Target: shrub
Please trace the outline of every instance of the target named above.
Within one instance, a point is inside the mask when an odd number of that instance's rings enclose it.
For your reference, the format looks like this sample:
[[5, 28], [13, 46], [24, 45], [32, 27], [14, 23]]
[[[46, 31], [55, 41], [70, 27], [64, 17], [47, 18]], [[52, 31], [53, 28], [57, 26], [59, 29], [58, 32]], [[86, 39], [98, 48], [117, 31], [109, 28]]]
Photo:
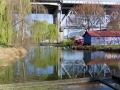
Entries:
[[74, 41], [72, 40], [66, 40], [68, 41], [63, 41], [61, 42], [61, 46], [66, 47], [66, 46], [70, 46], [74, 44]]

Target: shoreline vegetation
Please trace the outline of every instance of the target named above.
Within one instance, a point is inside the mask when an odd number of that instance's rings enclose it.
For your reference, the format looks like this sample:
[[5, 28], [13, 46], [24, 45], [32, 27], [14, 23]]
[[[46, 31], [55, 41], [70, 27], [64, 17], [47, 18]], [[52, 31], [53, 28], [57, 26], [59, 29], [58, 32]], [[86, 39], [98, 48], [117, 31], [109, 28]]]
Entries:
[[74, 50], [82, 50], [95, 51], [109, 51], [113, 52], [116, 51], [114, 52], [120, 51], [120, 45], [81, 45], [75, 46], [77, 45], [72, 45], [70, 48]]
[[75, 45], [73, 41], [74, 40], [67, 40], [69, 41], [64, 41], [60, 43], [41, 43], [40, 46], [48, 46], [61, 47], [64, 49], [64, 48], [69, 49], [77, 50], [81, 50], [94, 51], [105, 51], [116, 52], [120, 51], [120, 45], [119, 44], [117, 45]]
[[18, 48], [14, 47], [1, 47], [0, 45], [0, 66], [8, 66], [13, 62], [11, 61], [15, 61], [19, 59], [20, 58], [26, 57], [25, 56], [27, 53], [26, 49], [25, 49], [21, 47], [16, 47]]
[[[21, 47], [4, 47], [0, 46], [0, 66], [9, 66], [11, 62], [12, 63], [14, 61], [15, 61], [26, 56], [27, 52], [27, 50], [25, 48]], [[44, 46], [48, 45], [46, 46], [51, 45], [57, 47], [62, 47], [62, 48], [66, 47], [68, 49], [79, 50], [94, 51], [105, 51], [116, 52], [120, 51], [120, 45], [73, 45], [75, 44], [69, 45], [72, 43], [66, 44], [65, 43], [65, 47], [62, 42], [62, 45], [57, 43], [55, 44], [51, 44], [45, 43], [39, 46]]]

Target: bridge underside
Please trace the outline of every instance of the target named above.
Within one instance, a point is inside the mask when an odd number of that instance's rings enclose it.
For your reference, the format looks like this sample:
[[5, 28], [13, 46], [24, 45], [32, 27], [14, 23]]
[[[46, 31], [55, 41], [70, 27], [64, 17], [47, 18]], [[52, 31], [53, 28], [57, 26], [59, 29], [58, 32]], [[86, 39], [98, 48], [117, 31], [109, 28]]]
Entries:
[[[38, 6], [40, 3], [43, 4], [47, 9], [49, 14], [53, 14], [57, 8], [57, 4], [54, 5], [53, 3], [56, 3], [61, 4], [61, 5], [62, 9], [61, 7], [62, 11], [62, 14], [67, 14], [71, 8], [75, 6], [75, 5], [79, 5], [75, 3], [63, 3], [64, 0], [36, 0], [34, 1]], [[106, 5], [108, 4], [105, 5], [104, 3], [103, 7], [108, 10], [109, 9], [113, 6], [111, 5]], [[32, 10], [33, 12], [34, 14], [34, 10]], [[81, 4], [80, 2], [79, 4]], [[75, 0], [73, 0], [73, 1], [74, 1]], [[38, 5], [38, 3], [39, 3], [39, 4]], [[52, 6], [52, 4], [53, 4], [53, 5]], [[39, 12], [38, 11], [38, 13], [39, 13]]]
[[[48, 14], [53, 14], [58, 7], [58, 6], [53, 5], [55, 6], [51, 5], [43, 5], [48, 12]], [[33, 9], [34, 5], [32, 5], [32, 13], [44, 13], [41, 9], [40, 11], [38, 10], [36, 10], [36, 8], [34, 10], [34, 7]], [[41, 5], [37, 4], [36, 3], [35, 7], [37, 7], [37, 9], [39, 9], [39, 6]]]
[[[59, 42], [63, 40], [63, 30], [64, 30], [66, 26], [64, 26], [64, 22], [66, 21], [68, 17], [70, 18], [70, 13], [68, 16], [68, 14], [72, 8], [76, 5], [78, 4], [70, 3], [62, 3], [63, 0], [36, 0], [36, 2], [31, 2], [32, 5], [36, 5], [39, 9], [40, 4], [41, 4], [48, 10], [48, 14], [52, 14], [53, 16], [53, 23], [57, 24], [58, 26], [58, 31], [60, 35], [59, 34], [60, 38], [58, 41]], [[110, 9], [112, 6], [113, 5], [103, 5], [106, 10], [106, 11]], [[42, 13], [42, 11], [37, 11], [33, 9], [32, 8], [32, 13]], [[61, 18], [62, 18], [61, 15], [62, 14], [66, 15], [63, 17], [63, 21]], [[70, 27], [71, 28], [69, 25], [67, 28]], [[68, 21], [70, 22], [72, 20]], [[76, 23], [75, 25], [77, 25]], [[78, 26], [80, 26], [79, 24]]]

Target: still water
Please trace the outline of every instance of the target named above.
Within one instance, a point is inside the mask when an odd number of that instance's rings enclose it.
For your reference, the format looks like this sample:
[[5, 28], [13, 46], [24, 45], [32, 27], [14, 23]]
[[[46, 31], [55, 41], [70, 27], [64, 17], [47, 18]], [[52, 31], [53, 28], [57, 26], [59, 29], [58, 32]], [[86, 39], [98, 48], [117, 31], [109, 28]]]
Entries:
[[41, 81], [63, 79], [68, 79], [88, 77], [93, 77], [93, 76], [101, 78], [106, 77], [110, 77], [113, 75], [120, 74], [120, 53], [114, 53], [99, 51], [92, 52], [84, 51], [80, 51], [68, 49], [64, 49], [57, 47], [49, 46], [33, 47], [35, 46], [31, 47], [30, 48], [25, 58], [18, 60], [8, 67], [1, 67], [0, 70], [0, 84], [11, 83], [28, 82], [37, 81]]

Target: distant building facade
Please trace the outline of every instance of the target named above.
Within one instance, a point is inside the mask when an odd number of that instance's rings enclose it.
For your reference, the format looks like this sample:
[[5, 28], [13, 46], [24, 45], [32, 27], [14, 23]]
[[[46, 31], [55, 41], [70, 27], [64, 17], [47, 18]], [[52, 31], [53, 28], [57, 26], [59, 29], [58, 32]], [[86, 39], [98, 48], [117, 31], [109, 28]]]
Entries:
[[103, 30], [99, 31], [91, 31], [89, 30], [88, 32], [87, 30], [83, 36], [85, 46], [86, 45], [115, 45], [120, 44], [120, 31], [106, 31], [108, 30], [104, 31]]

